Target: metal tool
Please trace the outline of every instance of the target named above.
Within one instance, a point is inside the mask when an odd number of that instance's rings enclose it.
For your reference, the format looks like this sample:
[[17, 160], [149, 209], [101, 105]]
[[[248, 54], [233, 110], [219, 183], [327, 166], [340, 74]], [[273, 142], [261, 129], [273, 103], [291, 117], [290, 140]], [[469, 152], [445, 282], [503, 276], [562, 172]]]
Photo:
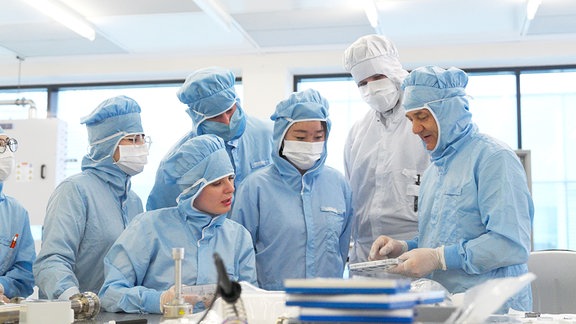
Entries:
[[184, 257], [184, 248], [172, 248], [172, 254], [175, 264], [174, 270], [175, 276], [175, 294], [174, 299], [170, 302], [164, 305], [163, 310], [164, 317], [169, 318], [178, 318], [183, 317], [187, 315], [192, 314], [193, 308], [191, 304], [185, 302], [182, 293], [181, 270], [181, 262]]
[[77, 320], [91, 319], [95, 317], [100, 311], [100, 302], [98, 297], [96, 293], [90, 292], [86, 292], [73, 295], [70, 299], [71, 303], [71, 307], [74, 312], [74, 318]]
[[[100, 311], [100, 301], [97, 295], [91, 292], [85, 292], [74, 295], [70, 298], [70, 306], [73, 311], [75, 320], [86, 320], [93, 319]], [[26, 301], [21, 298], [13, 298], [10, 303], [0, 305], [0, 323], [18, 323], [20, 319], [20, 314], [23, 308], [26, 307]], [[41, 302], [44, 304], [50, 303], [50, 300], [32, 300], [29, 302]], [[61, 303], [64, 301], [59, 301], [57, 302]]]

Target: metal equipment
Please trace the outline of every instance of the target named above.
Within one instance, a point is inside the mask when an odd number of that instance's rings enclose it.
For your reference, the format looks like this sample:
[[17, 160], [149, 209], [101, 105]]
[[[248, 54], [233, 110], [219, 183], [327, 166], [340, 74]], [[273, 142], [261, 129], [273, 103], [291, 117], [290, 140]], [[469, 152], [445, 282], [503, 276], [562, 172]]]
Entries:
[[192, 314], [193, 308], [191, 304], [185, 302], [182, 293], [181, 270], [181, 262], [184, 257], [184, 248], [172, 248], [172, 254], [175, 264], [174, 270], [175, 276], [175, 295], [173, 300], [167, 304], [163, 305], [163, 311], [164, 317], [169, 318], [178, 318], [186, 316]]
[[[84, 292], [72, 296], [69, 301], [31, 300], [12, 299], [13, 303], [9, 303], [0, 305], [0, 323], [18, 323], [22, 322], [34, 324], [34, 321], [26, 321], [25, 318], [35, 318], [39, 315], [33, 313], [36, 311], [43, 311], [44, 308], [50, 310], [51, 303], [59, 309], [63, 303], [69, 304], [68, 309], [73, 310], [73, 320], [89, 320], [94, 318], [100, 313], [100, 301], [97, 295], [91, 292]], [[36, 307], [38, 306], [47, 306], [45, 307]]]
[[74, 318], [77, 320], [91, 319], [95, 317], [100, 311], [100, 301], [96, 293], [90, 292], [85, 292], [73, 295], [70, 299], [71, 303], [71, 307], [74, 311]]

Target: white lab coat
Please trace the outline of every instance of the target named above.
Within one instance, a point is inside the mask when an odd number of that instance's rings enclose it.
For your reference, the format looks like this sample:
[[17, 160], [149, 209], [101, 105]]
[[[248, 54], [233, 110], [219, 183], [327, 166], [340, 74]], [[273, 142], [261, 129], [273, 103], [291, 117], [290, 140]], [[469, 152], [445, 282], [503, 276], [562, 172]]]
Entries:
[[372, 109], [350, 129], [344, 150], [344, 159], [346, 176], [349, 180], [353, 194], [354, 222], [352, 230], [352, 241], [354, 245], [350, 253], [350, 263], [366, 261], [372, 244], [379, 235], [387, 235], [397, 239], [413, 239], [418, 232], [418, 219], [414, 206], [418, 188], [415, 184], [417, 174], [422, 174], [429, 164], [429, 156], [420, 138], [412, 132], [412, 124], [405, 116], [405, 110], [398, 104], [386, 119], [381, 114]]

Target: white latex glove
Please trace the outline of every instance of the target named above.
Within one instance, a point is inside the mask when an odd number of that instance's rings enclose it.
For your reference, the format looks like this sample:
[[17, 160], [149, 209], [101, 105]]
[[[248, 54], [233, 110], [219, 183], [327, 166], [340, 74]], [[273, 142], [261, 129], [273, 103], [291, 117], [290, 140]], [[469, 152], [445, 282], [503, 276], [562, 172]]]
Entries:
[[407, 251], [407, 244], [405, 241], [401, 241], [393, 239], [387, 236], [379, 236], [372, 245], [369, 255], [368, 260], [371, 261], [384, 259], [391, 258], [395, 258], [399, 256], [403, 253]]
[[4, 288], [2, 284], [0, 284], [0, 301], [5, 303], [9, 303], [10, 300], [4, 295]]
[[417, 248], [405, 253], [397, 258], [402, 262], [394, 268], [389, 269], [389, 273], [394, 273], [412, 277], [420, 278], [425, 276], [436, 270], [446, 270], [446, 267], [444, 257], [444, 247], [443, 246], [436, 248]]

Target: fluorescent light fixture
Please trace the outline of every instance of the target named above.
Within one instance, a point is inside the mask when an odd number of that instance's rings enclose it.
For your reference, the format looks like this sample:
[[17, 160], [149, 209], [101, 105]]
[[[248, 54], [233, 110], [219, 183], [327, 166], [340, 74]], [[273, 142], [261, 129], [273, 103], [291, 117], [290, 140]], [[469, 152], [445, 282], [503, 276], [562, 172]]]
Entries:
[[526, 17], [529, 21], [530, 20], [534, 19], [535, 16], [538, 10], [538, 9], [542, 2], [542, 0], [528, 0], [527, 3], [527, 8]]
[[542, 2], [542, 0], [527, 0], [526, 5], [526, 15], [522, 28], [521, 32], [521, 36], [525, 36], [529, 28], [531, 22], [534, 18], [538, 10], [538, 9]]
[[214, 1], [210, 0], [194, 0], [197, 6], [213, 20], [222, 26], [225, 30], [230, 31], [232, 30], [232, 24], [233, 18], [218, 5]]
[[48, 16], [85, 38], [91, 41], [95, 40], [95, 31], [89, 23], [81, 16], [67, 7], [56, 1], [48, 0], [23, 0], [44, 14]]
[[221, 25], [226, 31], [230, 32], [234, 30], [241, 34], [243, 38], [251, 44], [254, 48], [259, 49], [260, 47], [256, 41], [246, 32], [242, 26], [219, 5], [213, 0], [194, 0], [197, 6], [213, 20], [217, 23]]
[[363, 0], [364, 10], [368, 20], [370, 24], [373, 28], [377, 29], [379, 25], [379, 15], [375, 0]]

